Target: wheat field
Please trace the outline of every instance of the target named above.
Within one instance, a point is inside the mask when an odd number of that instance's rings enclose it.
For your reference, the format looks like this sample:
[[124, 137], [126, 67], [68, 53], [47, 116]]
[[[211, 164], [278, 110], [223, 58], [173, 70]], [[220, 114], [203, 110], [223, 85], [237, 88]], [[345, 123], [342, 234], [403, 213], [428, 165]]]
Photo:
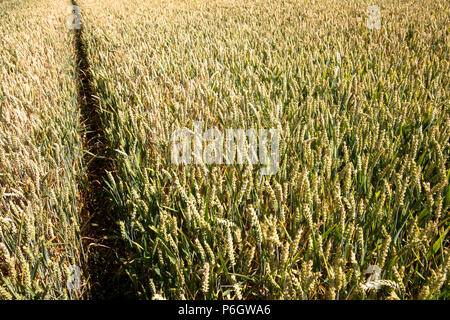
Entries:
[[[99, 157], [88, 138], [89, 120], [84, 121], [74, 31], [66, 27], [67, 9], [72, 3], [21, 0], [0, 2], [0, 283], [0, 299], [88, 299], [103, 285], [90, 267], [93, 260], [100, 261], [93, 247], [107, 244], [116, 267], [114, 274], [126, 288], [122, 296], [143, 299], [450, 299], [450, 234], [449, 143], [450, 139], [449, 78], [449, 2], [441, 0], [404, 1], [232, 0], [145, 0], [77, 0], [81, 12], [83, 49], [87, 59], [91, 94], [102, 139], [101, 147], [111, 165], [101, 171], [98, 208], [86, 205], [92, 170], [86, 156]], [[261, 140], [261, 129], [273, 129], [280, 134], [275, 173], [261, 175], [263, 164], [250, 161], [248, 154], [242, 163], [209, 160], [207, 152], [226, 131], [254, 129]], [[199, 138], [205, 152], [183, 164], [174, 163], [174, 134], [181, 128], [188, 132], [216, 132]], [[88, 226], [93, 214], [113, 217], [106, 230], [110, 243], [96, 238]], [[380, 10], [380, 28], [370, 28], [367, 8], [375, 4]], [[80, 267], [79, 286], [72, 287], [73, 266]]]
[[71, 265], [83, 265], [85, 259], [80, 234], [81, 225], [78, 202], [83, 173], [79, 115], [77, 107], [77, 97], [74, 56], [70, 43], [72, 34], [64, 25], [66, 7], [51, 1], [5, 1], [0, 4], [0, 108], [0, 299], [53, 299], [82, 298], [84, 289], [68, 290], [65, 280], [69, 274]]

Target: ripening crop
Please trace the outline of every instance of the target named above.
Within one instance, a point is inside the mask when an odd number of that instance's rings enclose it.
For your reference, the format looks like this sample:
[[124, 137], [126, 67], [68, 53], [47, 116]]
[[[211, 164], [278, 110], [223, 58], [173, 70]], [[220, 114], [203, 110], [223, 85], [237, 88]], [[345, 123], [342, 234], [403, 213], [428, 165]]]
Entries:
[[[106, 156], [112, 164], [101, 176], [105, 194], [103, 210], [115, 219], [108, 236], [121, 243], [115, 254], [130, 297], [142, 299], [449, 299], [450, 190], [449, 27], [450, 4], [445, 0], [400, 1], [376, 0], [380, 13], [380, 28], [372, 28], [368, 22], [372, 1], [266, 0], [146, 0], [79, 0], [76, 4], [81, 8], [82, 34]], [[40, 298], [27, 293], [42, 287], [39, 271], [34, 279], [15, 275], [27, 271], [20, 261], [28, 260], [28, 269], [53, 270], [39, 255], [52, 241], [53, 256], [86, 266], [79, 223], [89, 223], [77, 214], [84, 201], [78, 194], [85, 187], [83, 154], [89, 143], [81, 138], [83, 130], [78, 108], [71, 33], [50, 22], [33, 31], [41, 45], [25, 40], [31, 31], [17, 26], [28, 18], [31, 24], [40, 11], [30, 16], [21, 11], [22, 7], [9, 5], [6, 15], [15, 17], [0, 34], [25, 47], [19, 52], [16, 45], [0, 48], [0, 101], [3, 107], [0, 139], [0, 268], [14, 257], [17, 269], [0, 269], [0, 296]], [[194, 133], [199, 123], [201, 133], [253, 129], [261, 142], [261, 130], [273, 129], [280, 133], [276, 173], [262, 175], [262, 163], [234, 163], [205, 161], [208, 146], [225, 146], [224, 141], [202, 137], [188, 141], [202, 146], [205, 153], [192, 154], [191, 163], [173, 163], [174, 133], [181, 128]], [[81, 289], [76, 294], [51, 284], [51, 298], [84, 298], [92, 288], [88, 266], [83, 273]], [[55, 285], [57, 277], [65, 277], [56, 271], [45, 280]], [[57, 4], [51, 4], [55, 20], [60, 9]], [[48, 1], [41, 1], [26, 4], [37, 7]], [[22, 60], [36, 58], [34, 65]], [[30, 224], [37, 226], [30, 235]]]
[[[119, 220], [118, 231], [128, 245], [129, 255], [123, 262], [138, 295], [143, 298], [229, 299], [270, 298], [280, 299], [441, 298], [448, 296], [448, 210], [450, 201], [448, 159], [450, 134], [448, 65], [448, 3], [441, 1], [406, 3], [381, 1], [382, 25], [380, 30], [367, 29], [366, 8], [371, 3], [363, 1], [132, 1], [83, 1], [78, 2], [83, 9], [84, 34], [96, 89], [103, 112], [103, 123], [116, 167], [107, 180], [107, 188]], [[279, 171], [275, 175], [261, 176], [258, 165], [173, 164], [170, 160], [171, 134], [179, 127], [193, 129], [194, 121], [202, 121], [204, 129], [216, 128], [223, 132], [231, 128], [279, 128], [281, 135]], [[379, 268], [377, 278], [366, 271]]]
[[66, 7], [55, 1], [40, 0], [36, 1], [10, 1], [0, 2], [0, 293], [0, 299], [75, 299], [83, 296], [84, 284], [72, 291], [66, 286], [75, 266], [83, 266], [84, 259], [80, 233], [81, 225], [78, 202], [80, 185], [83, 168], [81, 162], [82, 153], [79, 116], [77, 106], [77, 92], [72, 43], [72, 32], [65, 27], [65, 13]]

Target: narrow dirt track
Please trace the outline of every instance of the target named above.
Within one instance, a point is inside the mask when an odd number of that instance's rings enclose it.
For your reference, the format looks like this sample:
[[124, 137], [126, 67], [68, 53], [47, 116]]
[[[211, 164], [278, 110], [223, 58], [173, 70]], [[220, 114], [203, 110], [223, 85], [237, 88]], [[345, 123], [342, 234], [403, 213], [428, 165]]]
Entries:
[[[74, 30], [74, 47], [76, 55], [77, 69], [78, 100], [80, 108], [81, 120], [84, 128], [83, 145], [85, 150], [89, 151], [84, 154], [83, 161], [87, 174], [83, 183], [85, 187], [82, 193], [81, 204], [82, 220], [85, 226], [82, 232], [83, 245], [89, 259], [83, 269], [89, 282], [88, 299], [110, 299], [132, 297], [132, 292], [130, 280], [121, 270], [119, 261], [120, 257], [124, 257], [125, 251], [123, 241], [117, 235], [115, 222], [113, 213], [110, 209], [109, 202], [104, 190], [104, 182], [107, 175], [107, 171], [114, 172], [114, 163], [110, 156], [110, 149], [103, 129], [99, 106], [98, 95], [95, 91], [91, 72], [83, 39], [83, 28]], [[72, 5], [77, 5], [76, 1], [72, 0]]]

